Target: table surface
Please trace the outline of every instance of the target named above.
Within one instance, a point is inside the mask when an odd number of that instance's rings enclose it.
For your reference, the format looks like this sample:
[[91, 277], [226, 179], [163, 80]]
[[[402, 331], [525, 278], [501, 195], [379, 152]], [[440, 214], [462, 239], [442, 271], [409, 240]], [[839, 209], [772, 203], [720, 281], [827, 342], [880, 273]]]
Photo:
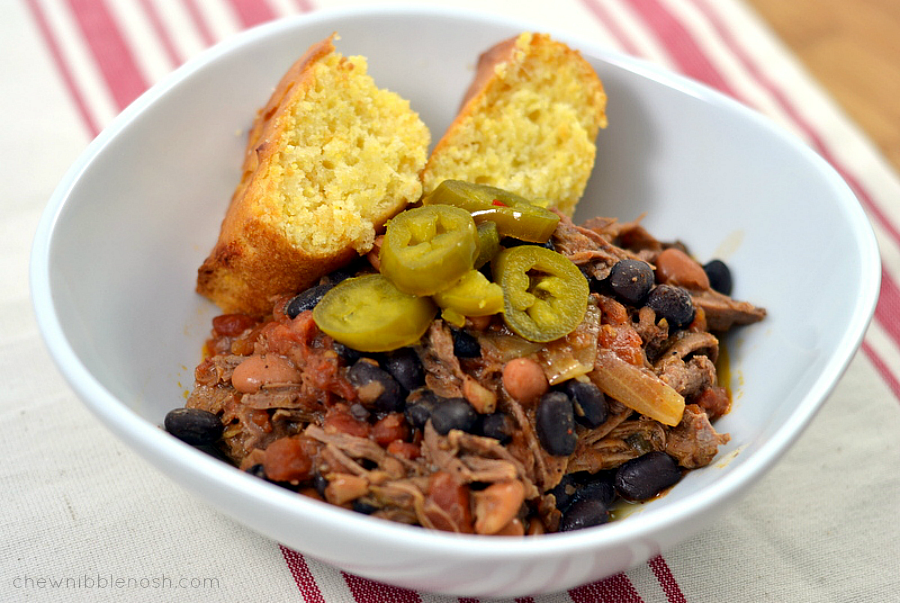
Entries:
[[[28, 260], [32, 237], [44, 207], [59, 180], [95, 135], [142, 90], [206, 47], [255, 24], [284, 15], [368, 3], [359, 0], [9, 0], [0, 4], [0, 123], [6, 142], [0, 151], [0, 275], [0, 377], [0, 419], [6, 427], [0, 442], [0, 601], [306, 601], [311, 602], [456, 601], [426, 593], [403, 592], [350, 576], [244, 529], [183, 492], [99, 425], [65, 384], [43, 346], [29, 299]], [[897, 15], [895, 1], [801, 3], [809, 12], [789, 11], [780, 0], [558, 0], [552, 4], [528, 0], [429, 0], [433, 3], [513, 15], [607, 43], [721, 88], [801, 136], [852, 185], [871, 220], [883, 257], [883, 287], [877, 311], [859, 353], [809, 428], [776, 468], [710, 528], [653, 560], [607, 580], [561, 593], [522, 598], [523, 602], [603, 601], [628, 602], [891, 601], [900, 594], [900, 436], [900, 182], [896, 170], [897, 61], [879, 71], [866, 64], [870, 53], [844, 51], [843, 66], [826, 78], [827, 89], [805, 69], [817, 66], [806, 51], [785, 46], [752, 7], [759, 6], [779, 31], [828, 31], [826, 16], [857, 8], [871, 22], [874, 14]], [[884, 117], [868, 119], [840, 94], [845, 90], [884, 92]], [[879, 118], [890, 125], [883, 141]], [[867, 97], [856, 104], [864, 107], [878, 103]]]
[[900, 105], [897, 101], [900, 87], [900, 5], [896, 0], [798, 0], [746, 0], [752, 6], [802, 62], [810, 72], [828, 91], [872, 140], [895, 168], [900, 168]]

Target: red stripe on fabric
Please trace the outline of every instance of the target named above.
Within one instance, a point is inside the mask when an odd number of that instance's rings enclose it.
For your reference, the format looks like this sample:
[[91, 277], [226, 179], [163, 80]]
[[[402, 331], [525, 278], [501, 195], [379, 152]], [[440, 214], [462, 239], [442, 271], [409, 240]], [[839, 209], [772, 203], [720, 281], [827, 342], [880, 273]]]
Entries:
[[173, 40], [165, 26], [153, 1], [151, 0], [139, 0], [140, 4], [148, 19], [153, 30], [160, 42], [172, 66], [176, 67], [182, 63], [183, 59], [180, 55], [175, 46]]
[[98, 67], [116, 104], [121, 111], [147, 89], [148, 85], [118, 25], [108, 9], [105, 2], [100, 0], [68, 0], [74, 16], [91, 51]]
[[900, 381], [893, 373], [890, 368], [874, 348], [865, 341], [862, 342], [861, 349], [867, 356], [899, 402], [900, 400]]
[[884, 267], [882, 265], [881, 282], [881, 289], [878, 303], [875, 310], [875, 317], [884, 330], [894, 342], [900, 342], [900, 321], [893, 317], [900, 316], [900, 289]]
[[703, 82], [733, 97], [737, 96], [734, 90], [694, 40], [691, 34], [678, 19], [656, 0], [625, 0], [664, 44], [673, 60], [683, 74]]
[[421, 598], [415, 591], [381, 583], [345, 572], [341, 572], [357, 603], [421, 603]]
[[186, 10], [204, 45], [208, 47], [213, 45], [216, 40], [203, 15], [195, 0], [184, 0], [184, 5]]
[[569, 590], [568, 594], [575, 603], [643, 603], [643, 599], [639, 595], [628, 576], [623, 573], [620, 573], [605, 579]]
[[284, 558], [299, 590], [303, 597], [305, 603], [326, 603], [323, 595], [303, 556], [299, 553], [283, 545], [279, 545]]
[[658, 555], [647, 562], [656, 577], [665, 594], [669, 603], [686, 603], [686, 599], [668, 565], [662, 556]]
[[244, 28], [249, 28], [267, 21], [274, 19], [276, 15], [264, 0], [229, 0], [239, 20]]
[[53, 32], [40, 5], [38, 0], [26, 0], [28, 6], [51, 55], [66, 88], [71, 97], [77, 111], [81, 117], [82, 122], [91, 138], [96, 137], [100, 131], [100, 127], [88, 107], [88, 103], [79, 88]]
[[626, 53], [634, 55], [639, 55], [640, 51], [636, 44], [632, 41], [609, 12], [605, 4], [599, 0], [582, 0], [582, 4], [592, 13], [613, 36], [621, 46]]
[[533, 597], [527, 596], [528, 597], [523, 597], [515, 599], [515, 603], [535, 603], [535, 599]]
[[458, 603], [479, 603], [479, 599], [475, 598], [474, 598], [463, 597], [458, 599]]

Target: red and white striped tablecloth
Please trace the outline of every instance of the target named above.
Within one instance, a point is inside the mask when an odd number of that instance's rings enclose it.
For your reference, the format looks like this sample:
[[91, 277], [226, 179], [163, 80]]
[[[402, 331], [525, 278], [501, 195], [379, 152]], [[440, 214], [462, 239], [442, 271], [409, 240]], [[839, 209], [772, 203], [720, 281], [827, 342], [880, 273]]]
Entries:
[[[368, 3], [357, 0], [4, 0], [0, 5], [0, 119], [4, 142], [0, 151], [0, 275], [0, 422], [4, 427], [0, 443], [0, 601], [304, 601], [308, 603], [457, 601], [374, 583], [323, 564], [244, 529], [180, 491], [95, 422], [58, 375], [41, 342], [28, 297], [27, 266], [31, 240], [42, 209], [62, 175], [91, 139], [145, 89], [201, 50], [244, 29], [282, 16]], [[426, 2], [512, 15], [641, 56], [704, 82], [752, 106], [799, 135], [833, 165], [852, 187], [873, 223], [883, 257], [882, 290], [875, 317], [859, 353], [816, 420], [786, 457], [751, 493], [709, 529], [671, 551], [625, 573], [562, 593], [520, 598], [521, 602], [679, 603], [789, 601], [900, 601], [900, 244], [900, 180], [877, 151], [741, 0], [433, 0]]]

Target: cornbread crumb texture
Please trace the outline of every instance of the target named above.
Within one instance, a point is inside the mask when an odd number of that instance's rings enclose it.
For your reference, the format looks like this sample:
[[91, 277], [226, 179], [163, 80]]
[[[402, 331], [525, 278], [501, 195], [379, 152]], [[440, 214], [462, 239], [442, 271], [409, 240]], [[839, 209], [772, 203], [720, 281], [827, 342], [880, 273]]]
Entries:
[[273, 207], [268, 217], [293, 244], [306, 250], [312, 255], [328, 254], [350, 245], [359, 253], [370, 251], [374, 240], [375, 228], [422, 194], [418, 173], [426, 158], [428, 134], [416, 115], [409, 110], [408, 102], [391, 92], [378, 89], [366, 74], [367, 64], [363, 57], [344, 58], [332, 53], [314, 66], [315, 73], [306, 95], [283, 116], [282, 136], [264, 177], [278, 183], [277, 195], [272, 195]]
[[344, 57], [335, 51], [331, 37], [313, 46], [285, 75], [251, 129], [244, 164], [244, 174], [225, 217], [217, 244], [198, 272], [198, 291], [213, 300], [226, 312], [268, 313], [272, 297], [303, 290], [332, 269], [371, 249], [377, 229], [409, 203], [420, 199], [422, 191], [420, 172], [426, 161], [430, 134], [408, 102], [393, 92], [379, 89], [367, 72], [367, 63], [363, 57]]
[[524, 33], [482, 55], [477, 76], [469, 97], [456, 119], [436, 146], [423, 175], [426, 195], [445, 179], [458, 179], [505, 188], [531, 198], [539, 197], [553, 199], [561, 211], [571, 214], [582, 194], [593, 167], [596, 153], [595, 140], [599, 129], [606, 126], [606, 97], [601, 82], [591, 66], [575, 51], [543, 34]]

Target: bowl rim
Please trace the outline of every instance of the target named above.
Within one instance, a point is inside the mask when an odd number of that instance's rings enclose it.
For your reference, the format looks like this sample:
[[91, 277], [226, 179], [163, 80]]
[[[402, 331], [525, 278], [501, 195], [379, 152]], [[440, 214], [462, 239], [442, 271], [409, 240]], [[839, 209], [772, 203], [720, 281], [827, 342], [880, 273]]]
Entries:
[[[555, 29], [539, 26], [535, 23], [486, 12], [452, 8], [400, 4], [372, 7], [332, 8], [279, 19], [236, 34], [197, 54], [156, 83], [116, 116], [102, 132], [89, 143], [58, 184], [44, 210], [33, 239], [30, 266], [32, 301], [39, 329], [54, 362], [76, 394], [105, 425], [139, 453], [215, 483], [232, 495], [256, 500], [293, 518], [317, 512], [317, 520], [338, 531], [373, 536], [407, 547], [461, 555], [469, 559], [508, 559], [530, 560], [607, 548], [648, 537], [712, 510], [762, 477], [799, 437], [817, 413], [839, 381], [862, 342], [866, 330], [874, 314], [880, 288], [881, 264], [874, 232], [856, 196], [832, 166], [799, 139], [753, 109], [701, 83], [650, 62]], [[97, 155], [153, 103], [211, 63], [284, 30], [300, 30], [345, 18], [374, 17], [452, 18], [521, 31], [544, 31], [578, 49], [582, 54], [726, 108], [770, 131], [808, 160], [839, 194], [862, 261], [861, 289], [853, 315], [837, 346], [831, 351], [824, 368], [785, 421], [766, 444], [744, 462], [700, 490], [667, 506], [664, 513], [650, 511], [628, 521], [618, 521], [596, 528], [523, 539], [507, 539], [424, 530], [386, 521], [379, 521], [304, 497], [246, 475], [176, 440], [126, 406], [92, 375], [74, 350], [55, 311], [50, 265], [54, 235], [60, 216], [72, 192]]]

